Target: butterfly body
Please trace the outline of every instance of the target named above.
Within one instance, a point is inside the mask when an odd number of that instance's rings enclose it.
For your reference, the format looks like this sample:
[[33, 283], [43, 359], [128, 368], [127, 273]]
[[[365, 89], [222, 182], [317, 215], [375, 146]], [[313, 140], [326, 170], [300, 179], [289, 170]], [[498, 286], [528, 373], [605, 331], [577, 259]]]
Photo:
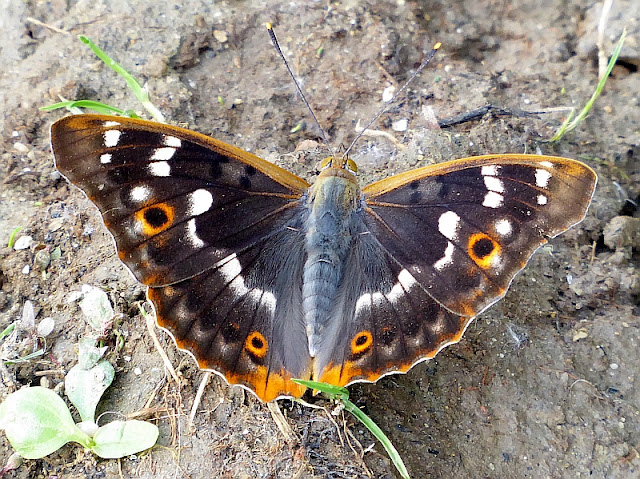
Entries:
[[52, 126], [52, 146], [58, 170], [86, 193], [98, 207], [115, 241], [120, 258], [147, 289], [160, 325], [172, 334], [178, 346], [192, 353], [201, 368], [217, 372], [230, 383], [245, 386], [265, 402], [283, 396], [301, 396], [305, 389], [291, 379], [314, 379], [342, 386], [358, 381], [374, 381], [387, 374], [407, 371], [416, 363], [433, 357], [444, 347], [458, 341], [474, 317], [503, 296], [513, 278], [539, 246], [583, 219], [596, 184], [596, 174], [583, 163], [563, 158], [528, 155], [492, 155], [458, 160], [406, 172], [360, 188], [355, 177], [355, 164], [349, 159], [328, 158], [314, 185], [247, 152], [191, 131], [151, 122], [98, 115], [81, 115], [64, 118]]
[[341, 315], [340, 311], [334, 311], [340, 286], [343, 280], [344, 269], [354, 238], [362, 228], [362, 211], [360, 191], [354, 176], [343, 168], [331, 167], [323, 171], [309, 191], [307, 206], [309, 210], [306, 222], [305, 248], [306, 258], [303, 276], [303, 302], [310, 356], [315, 357], [320, 349], [325, 347], [325, 343], [333, 343], [339, 321], [332, 321], [332, 317]]

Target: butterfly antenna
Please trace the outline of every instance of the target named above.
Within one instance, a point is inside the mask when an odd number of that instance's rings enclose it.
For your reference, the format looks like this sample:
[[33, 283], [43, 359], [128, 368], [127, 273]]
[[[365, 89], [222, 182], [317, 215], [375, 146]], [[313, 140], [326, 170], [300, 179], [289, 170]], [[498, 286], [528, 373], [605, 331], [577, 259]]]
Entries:
[[277, 52], [281, 58], [300, 96], [310, 113], [316, 125], [320, 131], [323, 141], [329, 148], [329, 141], [326, 133], [320, 124], [314, 112], [306, 98], [302, 88], [293, 73], [280, 47], [271, 23], [266, 23], [266, 27], [270, 36], [272, 42]]
[[380, 116], [394, 101], [412, 81], [416, 78], [432, 59], [435, 55], [437, 51], [441, 46], [441, 43], [437, 42], [433, 48], [425, 58], [421, 64], [411, 77], [404, 83], [400, 89], [396, 91], [392, 97], [377, 113], [357, 135], [346, 150], [343, 157], [347, 157], [349, 153], [356, 143], [367, 129], [369, 129], [371, 126]]

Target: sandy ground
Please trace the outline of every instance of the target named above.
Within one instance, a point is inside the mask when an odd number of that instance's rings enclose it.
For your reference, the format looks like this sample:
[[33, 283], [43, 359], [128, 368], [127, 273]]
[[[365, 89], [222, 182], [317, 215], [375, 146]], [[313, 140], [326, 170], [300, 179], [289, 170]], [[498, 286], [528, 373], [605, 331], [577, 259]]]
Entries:
[[[63, 113], [43, 113], [37, 109], [62, 97], [94, 99], [143, 112], [122, 81], [76, 40], [77, 33], [89, 36], [138, 78], [147, 82], [152, 98], [171, 123], [184, 125], [255, 153], [312, 180], [321, 151], [295, 149], [316, 134], [261, 24], [274, 22], [284, 50], [335, 147], [350, 142], [358, 120], [366, 122], [379, 107], [384, 88], [403, 82], [437, 40], [444, 44], [436, 58], [400, 100], [385, 113], [374, 128], [392, 133], [401, 147], [383, 138], [364, 138], [352, 155], [360, 166], [362, 183], [434, 162], [486, 153], [533, 152], [583, 159], [599, 173], [599, 184], [586, 221], [541, 249], [515, 281], [506, 298], [476, 320], [461, 342], [403, 375], [351, 387], [352, 399], [388, 433], [414, 477], [516, 478], [640, 477], [640, 288], [637, 225], [640, 184], [640, 6], [633, 0], [615, 2], [603, 41], [607, 53], [626, 25], [630, 34], [620, 62], [588, 120], [557, 144], [546, 143], [566, 114], [564, 110], [533, 117], [491, 116], [450, 128], [434, 129], [429, 113], [441, 120], [485, 105], [530, 110], [582, 106], [592, 93], [598, 76], [596, 41], [601, 2], [551, 0], [275, 2], [38, 1], [0, 1], [0, 125], [2, 129], [0, 171], [0, 329], [19, 318], [26, 299], [36, 305], [36, 322], [51, 316], [56, 322], [42, 358], [5, 368], [0, 386], [0, 398], [24, 384], [56, 386], [76, 360], [75, 346], [88, 328], [70, 295], [86, 283], [106, 290], [120, 315], [113, 328], [126, 340], [121, 350], [110, 335], [108, 357], [116, 367], [116, 379], [98, 410], [131, 414], [148, 404], [161, 432], [158, 448], [120, 461], [99, 459], [71, 445], [41, 460], [28, 461], [5, 477], [177, 477], [396, 477], [384, 452], [364, 428], [320, 398], [306, 398], [324, 411], [281, 400], [278, 404], [293, 435], [287, 439], [277, 427], [267, 407], [243, 391], [214, 377], [206, 390], [192, 429], [186, 422], [202, 373], [163, 333], [159, 336], [182, 378], [179, 385], [167, 378], [135, 303], [145, 295], [118, 260], [96, 211], [55, 172], [49, 148], [49, 125]], [[34, 344], [20, 337], [6, 339], [0, 347], [4, 359], [23, 355]], [[10, 232], [18, 226], [35, 241], [30, 248], [18, 251], [6, 247]], [[61, 252], [41, 273], [38, 251]], [[7, 440], [0, 434], [0, 464], [12, 453]], [[393, 132], [393, 121], [408, 119], [407, 131]]]

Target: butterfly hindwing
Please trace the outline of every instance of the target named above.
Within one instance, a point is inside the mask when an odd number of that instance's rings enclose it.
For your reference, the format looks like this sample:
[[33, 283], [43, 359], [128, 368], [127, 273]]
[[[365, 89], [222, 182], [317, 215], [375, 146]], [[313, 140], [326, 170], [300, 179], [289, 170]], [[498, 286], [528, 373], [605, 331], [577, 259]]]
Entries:
[[569, 159], [529, 155], [495, 155], [455, 161], [415, 170], [369, 185], [363, 189], [368, 214], [365, 219], [368, 229], [403, 267], [408, 270], [433, 298], [452, 312], [465, 316], [474, 316], [504, 295], [512, 279], [525, 265], [529, 258], [538, 247], [583, 219], [595, 186], [595, 173], [584, 164]]
[[342, 319], [336, 322], [336, 329], [332, 341], [322, 347], [322, 353], [315, 358], [314, 375], [322, 381], [343, 386], [356, 381], [375, 381], [385, 374], [408, 371], [416, 362], [434, 357], [443, 347], [459, 341], [472, 318], [457, 315], [449, 311], [434, 300], [407, 270], [397, 263], [372, 235], [363, 234], [356, 239], [349, 256], [339, 297], [341, 301], [336, 303], [334, 314]]
[[302, 310], [302, 286], [291, 279], [301, 277], [304, 263], [303, 235], [295, 228], [286, 228], [268, 239], [226, 259], [194, 277], [169, 286], [149, 288], [149, 297], [155, 304], [158, 324], [172, 333], [179, 347], [191, 352], [197, 360], [201, 368], [221, 373], [229, 383], [245, 385], [266, 402], [282, 396], [300, 396], [305, 388], [292, 382], [291, 378], [309, 378], [311, 365]]
[[279, 230], [294, 216], [297, 202], [308, 186], [304, 180], [251, 154], [191, 131], [146, 121], [98, 115], [79, 115], [65, 118], [52, 125], [52, 145], [58, 170], [86, 193], [101, 211], [105, 224], [115, 238], [120, 258], [142, 283], [152, 286], [167, 285], [198, 274], [211, 265]]

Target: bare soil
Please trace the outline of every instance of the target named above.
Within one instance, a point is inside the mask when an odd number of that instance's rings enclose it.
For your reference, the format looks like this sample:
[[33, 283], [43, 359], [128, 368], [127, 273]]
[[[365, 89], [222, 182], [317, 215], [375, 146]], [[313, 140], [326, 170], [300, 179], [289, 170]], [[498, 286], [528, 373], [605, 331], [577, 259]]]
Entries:
[[[159, 445], [148, 452], [120, 460], [102, 460], [72, 444], [43, 459], [27, 461], [4, 477], [26, 478], [209, 477], [397, 477], [383, 449], [361, 425], [320, 397], [305, 398], [324, 411], [284, 400], [277, 403], [292, 433], [288, 440], [276, 425], [267, 407], [249, 394], [214, 377], [206, 389], [192, 429], [186, 421], [203, 373], [162, 331], [159, 338], [181, 376], [180, 385], [168, 378], [135, 303], [144, 299], [144, 291], [119, 262], [96, 210], [55, 171], [49, 148], [49, 125], [63, 113], [43, 113], [37, 108], [64, 99], [88, 98], [143, 112], [124, 83], [75, 38], [86, 34], [149, 87], [151, 98], [171, 123], [184, 125], [260, 155], [312, 180], [323, 148], [295, 149], [318, 136], [268, 38], [263, 22], [272, 21], [287, 55], [334, 147], [350, 143], [358, 121], [365, 122], [379, 109], [384, 88], [404, 82], [435, 42], [444, 43], [433, 62], [373, 128], [391, 133], [401, 146], [379, 137], [363, 138], [352, 155], [360, 167], [362, 184], [433, 162], [490, 153], [531, 152], [582, 159], [596, 170], [600, 180], [586, 221], [541, 249], [514, 282], [506, 298], [476, 320], [461, 342], [405, 374], [350, 388], [353, 400], [388, 433], [414, 477], [516, 478], [640, 477], [640, 289], [638, 241], [613, 226], [639, 218], [640, 182], [640, 6], [635, 0], [617, 0], [607, 25], [603, 46], [608, 54], [625, 25], [630, 33], [620, 62], [587, 120], [557, 144], [546, 143], [567, 113], [563, 110], [531, 117], [486, 115], [479, 120], [444, 129], [435, 129], [428, 113], [440, 120], [487, 105], [527, 110], [582, 106], [592, 93], [598, 77], [596, 41], [601, 2], [579, 0], [371, 1], [228, 2], [22, 1], [3, 0], [0, 15], [0, 153], [0, 330], [20, 318], [26, 299], [36, 305], [37, 321], [53, 316], [56, 328], [46, 340], [46, 355], [2, 370], [0, 399], [23, 385], [57, 386], [76, 361], [76, 343], [89, 329], [71, 295], [86, 283], [106, 289], [119, 315], [113, 329], [125, 340], [120, 350], [114, 333], [106, 340], [117, 377], [98, 409], [127, 415], [149, 406], [147, 417], [161, 427]], [[19, 357], [33, 349], [33, 338], [23, 333], [0, 344], [3, 359]], [[5, 246], [15, 227], [35, 241], [30, 248], [17, 251]], [[58, 249], [62, 254], [43, 269], [42, 254]], [[0, 434], [0, 464], [13, 452]], [[394, 132], [392, 122], [405, 118], [410, 123], [407, 131]]]

